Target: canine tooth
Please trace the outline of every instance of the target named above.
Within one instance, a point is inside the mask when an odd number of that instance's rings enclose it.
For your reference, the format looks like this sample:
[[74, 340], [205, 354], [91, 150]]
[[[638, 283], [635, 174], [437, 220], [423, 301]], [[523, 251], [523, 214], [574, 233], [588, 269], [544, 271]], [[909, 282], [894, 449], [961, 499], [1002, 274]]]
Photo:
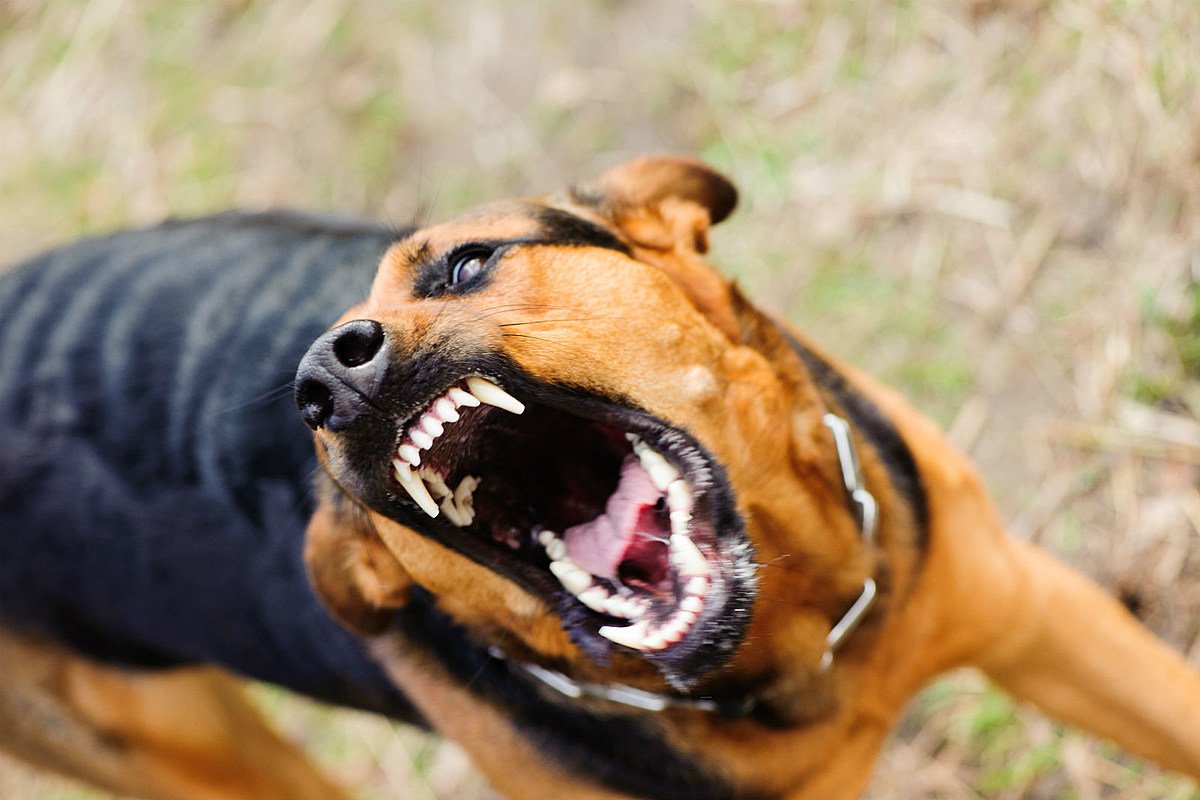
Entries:
[[663, 462], [655, 463], [648, 471], [651, 480], [659, 491], [666, 491], [673, 482], [678, 482], [679, 472], [667, 462]]
[[471, 525], [474, 519], [475, 511], [470, 505], [464, 506], [458, 503], [452, 497], [448, 497], [443, 500], [441, 507], [445, 510], [449, 507], [454, 507], [458, 521], [457, 524], [461, 527], [466, 527]]
[[554, 560], [549, 565], [550, 570], [564, 587], [572, 594], [577, 596], [592, 584], [591, 575], [571, 562], [563, 560]]
[[460, 482], [454, 491], [454, 502], [463, 510], [471, 511], [473, 516], [473, 492], [477, 489], [481, 482], [480, 478], [473, 476], [465, 476]]
[[585, 605], [594, 610], [603, 613], [605, 612], [605, 602], [609, 596], [605, 589], [599, 585], [595, 585], [577, 594], [577, 598]]
[[567, 551], [565, 543], [562, 539], [556, 537], [555, 539], [545, 546], [547, 554], [553, 562], [560, 562], [566, 555]]
[[693, 595], [687, 595], [680, 603], [680, 608], [683, 613], [692, 614], [694, 619], [704, 608], [704, 602], [700, 597]]
[[446, 496], [439, 507], [449, 521], [459, 527], [466, 527], [470, 524], [470, 520], [463, 513], [455, 504], [452, 496]]
[[418, 426], [414, 426], [409, 432], [408, 436], [413, 443], [420, 449], [429, 449], [432, 445], [434, 438]]
[[419, 477], [424, 480], [431, 492], [440, 500], [445, 498], [452, 497], [452, 493], [441, 474], [430, 468], [421, 468], [418, 472]]
[[677, 479], [670, 483], [666, 490], [669, 507], [673, 510], [685, 511], [690, 509], [692, 502], [692, 495], [691, 490], [684, 479]]
[[451, 400], [459, 407], [476, 407], [480, 405], [480, 400], [472, 394], [458, 387], [454, 387], [449, 390], [448, 395]]
[[598, 633], [605, 638], [619, 645], [638, 650], [646, 649], [644, 640], [649, 629], [649, 621], [643, 620], [630, 625], [622, 627], [614, 626], [604, 626], [599, 629]]
[[420, 450], [412, 444], [402, 444], [398, 449], [398, 454], [400, 458], [408, 462], [411, 466], [416, 467], [420, 465]]
[[456, 409], [453, 401], [445, 397], [441, 397], [433, 405], [433, 412], [444, 422], [452, 423], [457, 421], [461, 418]]
[[666, 491], [669, 485], [679, 477], [679, 471], [667, 461], [662, 455], [650, 448], [644, 446], [638, 450], [639, 459], [643, 468], [648, 474], [656, 487], [660, 491]]
[[431, 496], [422, 479], [414, 475], [408, 463], [395, 459], [393, 463], [396, 476], [400, 484], [421, 509], [432, 518], [436, 518], [439, 513], [439, 508]]
[[444, 426], [441, 420], [432, 414], [426, 413], [421, 417], [420, 424], [421, 429], [434, 438], [439, 437], [444, 431]]
[[524, 413], [525, 405], [488, 379], [477, 376], [473, 376], [467, 379], [467, 386], [471, 393], [482, 402], [502, 409], [518, 415]]
[[673, 534], [670, 538], [670, 551], [678, 567], [680, 574], [686, 576], [698, 575], [707, 576], [710, 570], [707, 560], [692, 540], [685, 535]]

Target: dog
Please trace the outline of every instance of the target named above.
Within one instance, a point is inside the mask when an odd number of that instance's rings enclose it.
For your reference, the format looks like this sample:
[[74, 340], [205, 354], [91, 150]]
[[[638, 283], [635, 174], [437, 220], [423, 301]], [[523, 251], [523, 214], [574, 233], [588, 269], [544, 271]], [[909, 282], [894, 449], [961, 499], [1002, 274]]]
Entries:
[[443, 225], [398, 232], [350, 220], [283, 215], [227, 215], [110, 236], [55, 251], [5, 275], [0, 284], [0, 398], [8, 420], [0, 461], [0, 746], [31, 762], [136, 796], [184, 798], [345, 797], [265, 725], [225, 670], [428, 727], [457, 741], [498, 791], [513, 798], [858, 798], [884, 739], [912, 694], [945, 669], [972, 664], [1013, 695], [1170, 769], [1200, 777], [1200, 676], [1098, 587], [1026, 542], [1008, 538], [971, 463], [901, 397], [761, 312], [704, 260], [710, 228], [733, 212], [738, 193], [728, 180], [698, 161], [664, 156], [635, 159], [560, 195], [492, 204]]

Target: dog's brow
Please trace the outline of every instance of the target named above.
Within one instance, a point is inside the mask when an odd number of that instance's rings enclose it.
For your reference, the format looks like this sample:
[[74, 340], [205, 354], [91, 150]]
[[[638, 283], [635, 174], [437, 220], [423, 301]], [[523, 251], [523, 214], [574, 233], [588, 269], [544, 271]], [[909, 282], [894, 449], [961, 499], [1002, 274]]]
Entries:
[[421, 263], [431, 257], [432, 251], [428, 241], [418, 241], [414, 238], [414, 234], [410, 234], [399, 240], [393, 245], [400, 259], [407, 263], [416, 264]]
[[532, 210], [542, 232], [542, 243], [575, 246], [591, 246], [618, 251], [626, 255], [631, 255], [631, 249], [611, 231], [599, 224], [559, 208], [544, 206], [537, 206]]

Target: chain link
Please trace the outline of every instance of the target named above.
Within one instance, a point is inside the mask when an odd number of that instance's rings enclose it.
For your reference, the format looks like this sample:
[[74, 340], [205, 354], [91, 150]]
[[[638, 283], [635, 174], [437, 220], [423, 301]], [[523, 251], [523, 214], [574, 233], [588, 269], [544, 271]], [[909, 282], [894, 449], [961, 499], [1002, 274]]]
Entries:
[[[823, 422], [830, 430], [834, 439], [845, 489], [851, 502], [857, 510], [861, 539], [869, 546], [874, 540], [878, 522], [878, 506], [874, 497], [866, 488], [862, 478], [860, 461], [846, 420], [832, 413], [826, 413], [823, 417]], [[841, 619], [833, 626], [826, 638], [826, 648], [821, 661], [821, 671], [828, 671], [832, 665], [834, 653], [844, 640], [861, 622], [874, 603], [877, 595], [877, 585], [873, 578], [867, 578], [858, 597]]]

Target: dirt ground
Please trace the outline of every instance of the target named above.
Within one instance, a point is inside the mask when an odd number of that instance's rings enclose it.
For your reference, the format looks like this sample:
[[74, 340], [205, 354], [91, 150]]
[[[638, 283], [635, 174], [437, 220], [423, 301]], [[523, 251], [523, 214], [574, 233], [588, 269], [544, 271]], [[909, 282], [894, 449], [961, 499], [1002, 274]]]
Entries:
[[[234, 206], [287, 206], [363, 213], [397, 223], [440, 218], [481, 200], [554, 189], [639, 153], [670, 150], [701, 156], [728, 173], [744, 192], [737, 216], [714, 231], [715, 259], [763, 304], [785, 315], [822, 344], [900, 387], [975, 457], [1015, 535], [1035, 539], [1116, 591], [1174, 646], [1200, 656], [1200, 5], [1169, 0], [1070, 2], [826, 2], [609, 0], [580, 5], [476, 0], [126, 3], [119, 0], [0, 0], [0, 238], [6, 263], [81, 234]], [[1195, 784], [1167, 776], [1010, 702], [971, 673], [940, 680], [917, 700], [876, 768], [872, 800], [943, 798], [1198, 798]], [[257, 694], [280, 726], [363, 798], [481, 798], [491, 796], [454, 747], [362, 714], [326, 709], [263, 686]], [[0, 797], [37, 800], [100, 796], [2, 761]]]

